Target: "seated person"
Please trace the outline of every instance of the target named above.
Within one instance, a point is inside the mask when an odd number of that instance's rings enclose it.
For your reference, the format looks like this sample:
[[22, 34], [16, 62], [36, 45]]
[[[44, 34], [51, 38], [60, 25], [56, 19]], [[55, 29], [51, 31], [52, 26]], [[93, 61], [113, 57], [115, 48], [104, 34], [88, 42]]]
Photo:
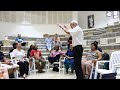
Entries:
[[72, 36], [70, 36], [68, 40], [68, 49], [70, 49], [70, 44], [72, 44]]
[[30, 45], [30, 47], [27, 52], [27, 58], [29, 58], [30, 69], [32, 66], [32, 59], [30, 58], [30, 54], [33, 49], [34, 51], [34, 45], [32, 45], [34, 44]]
[[9, 79], [9, 77], [7, 68], [4, 67], [0, 67], [0, 78], [7, 79]]
[[[43, 70], [44, 66], [45, 68], [46, 62], [42, 56], [41, 52], [42, 51], [38, 50], [38, 46], [36, 45], [35, 44], [34, 50], [31, 51], [30, 56], [35, 58], [35, 63], [37, 67], [38, 71], [38, 73], [40, 73], [45, 72]], [[40, 63], [41, 61], [41, 65]]]
[[66, 54], [65, 58], [66, 57], [64, 64], [65, 64], [66, 72], [67, 74], [68, 72], [69, 67], [71, 67], [71, 73], [73, 73], [74, 67], [74, 63], [73, 50], [72, 52], [73, 48], [71, 43], [70, 47], [71, 48], [67, 50]]
[[25, 60], [25, 54], [24, 50], [21, 49], [21, 43], [17, 43], [16, 48], [17, 49], [14, 49], [12, 53], [12, 57], [16, 59], [17, 60], [19, 60], [17, 64], [19, 65], [20, 72], [20, 76], [23, 78], [26, 78], [28, 74], [29, 68], [29, 62]]
[[12, 60], [10, 60], [6, 58], [5, 59], [4, 53], [0, 51], [0, 62], [1, 64], [5, 64], [5, 67], [10, 67], [14, 66], [15, 67], [8, 70], [10, 76], [11, 75], [12, 75], [18, 67], [19, 66], [14, 65], [11, 61]]
[[[102, 52], [102, 50], [99, 46], [97, 49], [98, 50], [101, 52]], [[96, 41], [93, 42], [98, 46], [98, 42]]]
[[55, 46], [59, 46], [59, 49], [62, 50], [62, 46], [61, 43], [57, 41], [53, 41], [53, 50]]
[[54, 36], [54, 41], [60, 42], [60, 38], [58, 34], [56, 33]]
[[15, 50], [16, 48], [17, 43], [13, 43], [12, 47], [13, 45], [13, 47], [9, 52], [9, 57], [11, 60], [10, 53], [13, 52], [14, 48]]
[[94, 43], [92, 43], [91, 46], [91, 51], [89, 52], [88, 53], [86, 57], [86, 59], [85, 57], [83, 61], [82, 59], [82, 69], [84, 77], [86, 76], [84, 75], [88, 75], [89, 78], [91, 71], [92, 67], [92, 63], [94, 63], [94, 67], [96, 63], [99, 59], [100, 61], [102, 57], [102, 55], [98, 49], [97, 51], [98, 46]]
[[30, 56], [31, 51], [34, 50], [34, 45], [33, 44], [31, 45], [30, 46], [27, 52], [27, 58], [31, 57]]
[[50, 51], [51, 51], [52, 47], [52, 43], [53, 41], [51, 37], [50, 36], [49, 34], [48, 36], [45, 40], [47, 50]]
[[22, 46], [25, 46], [27, 44], [23, 41], [25, 40], [21, 37], [21, 34], [18, 34], [18, 37], [15, 39], [16, 43], [21, 43]]
[[[55, 46], [53, 51], [51, 51], [49, 58], [48, 56], [48, 61], [52, 64], [55, 62], [59, 62], [60, 56], [64, 54], [60, 49], [59, 51], [59, 46]], [[54, 68], [53, 67], [53, 69], [54, 69]]]

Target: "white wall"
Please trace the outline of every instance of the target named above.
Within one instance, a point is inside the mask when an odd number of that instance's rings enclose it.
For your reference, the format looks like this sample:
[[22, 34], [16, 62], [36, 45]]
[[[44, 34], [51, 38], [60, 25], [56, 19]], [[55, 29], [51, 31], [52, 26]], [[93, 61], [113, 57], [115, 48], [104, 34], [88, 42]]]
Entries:
[[106, 17], [106, 11], [79, 11], [78, 14], [78, 19], [79, 25], [82, 27], [80, 28], [87, 29], [88, 27], [87, 21], [88, 23], [87, 18], [87, 16], [90, 15], [94, 15], [94, 22], [95, 28], [103, 27], [107, 26], [107, 23], [110, 22], [114, 22], [119, 20], [119, 18], [113, 19], [113, 15], [112, 17]]
[[43, 37], [43, 34], [56, 34], [54, 33], [62, 34], [66, 34], [63, 32], [64, 31], [60, 29], [57, 25], [43, 24], [44, 25], [40, 24], [42, 25], [36, 25], [38, 24], [30, 26], [19, 25], [15, 24], [7, 23], [0, 22], [0, 39], [4, 39], [5, 36], [17, 36], [17, 34], [21, 34], [22, 36], [35, 37]]
[[[58, 27], [57, 24], [38, 24], [26, 25], [11, 23], [0, 22], [0, 40], [5, 38], [5, 36], [17, 36], [17, 34], [21, 34], [22, 36], [35, 37], [40, 37], [38, 38], [43, 37], [43, 34], [57, 34], [55, 33], [61, 34], [65, 34], [63, 30]], [[77, 11], [73, 11], [72, 14], [72, 19], [77, 20], [78, 19], [78, 15], [77, 17], [78, 14]], [[69, 28], [69, 24], [64, 24], [67, 25]]]

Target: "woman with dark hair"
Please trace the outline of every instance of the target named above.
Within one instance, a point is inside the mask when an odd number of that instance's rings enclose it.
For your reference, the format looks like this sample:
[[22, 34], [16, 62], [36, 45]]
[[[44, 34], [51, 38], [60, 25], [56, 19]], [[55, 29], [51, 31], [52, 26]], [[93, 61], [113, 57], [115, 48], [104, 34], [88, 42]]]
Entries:
[[82, 68], [84, 77], [86, 75], [88, 75], [89, 78], [91, 71], [92, 67], [92, 63], [94, 63], [94, 66], [98, 60], [101, 60], [102, 56], [102, 55], [98, 49], [96, 48], [98, 48], [97, 44], [93, 43], [91, 43], [91, 51], [87, 53], [87, 55], [85, 59], [83, 60], [82, 61]]
[[70, 36], [68, 40], [68, 49], [70, 49], [70, 44], [72, 44], [72, 36]]
[[14, 48], [15, 50], [16, 48], [17, 43], [13, 43], [12, 47], [13, 45], [13, 47], [9, 52], [9, 57], [11, 60], [10, 53], [13, 52]]
[[31, 47], [29, 48], [27, 54], [27, 58], [31, 57], [30, 56], [30, 52], [34, 49], [34, 45], [33, 44], [29, 46]]
[[[53, 51], [51, 51], [49, 58], [48, 56], [48, 61], [52, 64], [55, 62], [59, 62], [60, 56], [64, 54], [60, 49], [59, 51], [59, 46], [55, 46]], [[54, 72], [54, 67], [53, 70]], [[58, 69], [57, 71], [59, 71]]]
[[16, 48], [17, 49], [14, 49], [12, 53], [12, 57], [16, 59], [17, 61], [18, 59], [18, 63], [17, 63], [19, 66], [20, 72], [20, 76], [25, 79], [27, 77], [29, 69], [29, 62], [25, 60], [26, 54], [25, 56], [25, 52], [21, 47], [21, 43], [17, 43]]

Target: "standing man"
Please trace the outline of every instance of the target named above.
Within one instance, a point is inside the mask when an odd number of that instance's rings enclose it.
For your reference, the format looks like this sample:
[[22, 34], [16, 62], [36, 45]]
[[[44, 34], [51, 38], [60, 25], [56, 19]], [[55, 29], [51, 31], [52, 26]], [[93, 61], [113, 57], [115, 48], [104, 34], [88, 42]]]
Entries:
[[83, 31], [82, 30], [78, 25], [77, 21], [73, 20], [74, 21], [71, 21], [70, 25], [72, 29], [71, 30], [67, 30], [69, 29], [65, 26], [63, 28], [62, 25], [58, 25], [59, 27], [63, 29], [66, 33], [71, 35], [72, 37], [73, 52], [74, 56], [74, 63], [76, 75], [77, 79], [83, 79], [83, 74], [81, 64], [81, 60], [83, 52], [83, 46], [82, 48], [83, 38]]

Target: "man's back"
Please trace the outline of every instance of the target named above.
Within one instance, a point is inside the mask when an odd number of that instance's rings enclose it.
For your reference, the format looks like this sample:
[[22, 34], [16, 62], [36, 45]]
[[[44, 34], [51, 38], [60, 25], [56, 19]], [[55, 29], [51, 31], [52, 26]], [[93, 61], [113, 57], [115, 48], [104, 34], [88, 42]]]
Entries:
[[82, 45], [83, 41], [83, 33], [82, 29], [78, 26], [76, 26], [76, 27], [70, 30], [69, 29], [70, 35], [71, 35], [73, 40], [72, 41], [73, 47], [78, 45]]

